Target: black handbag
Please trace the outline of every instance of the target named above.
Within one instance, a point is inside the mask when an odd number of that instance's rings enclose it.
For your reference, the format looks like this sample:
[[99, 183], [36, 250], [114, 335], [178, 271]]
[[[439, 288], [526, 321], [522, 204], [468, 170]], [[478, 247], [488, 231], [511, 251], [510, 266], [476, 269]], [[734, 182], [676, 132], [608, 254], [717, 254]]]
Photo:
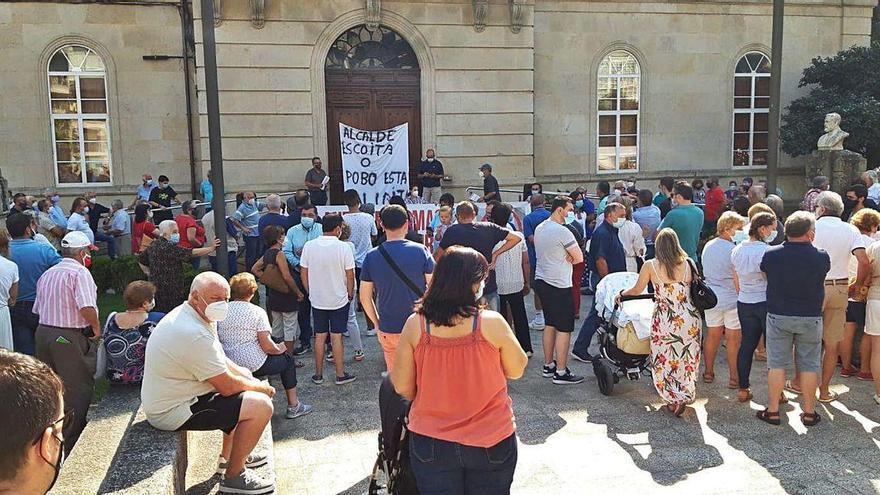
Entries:
[[693, 261], [688, 257], [688, 262], [692, 270], [692, 279], [690, 285], [690, 293], [692, 302], [695, 307], [702, 312], [715, 307], [718, 301], [715, 293], [705, 282], [702, 276], [697, 269]]

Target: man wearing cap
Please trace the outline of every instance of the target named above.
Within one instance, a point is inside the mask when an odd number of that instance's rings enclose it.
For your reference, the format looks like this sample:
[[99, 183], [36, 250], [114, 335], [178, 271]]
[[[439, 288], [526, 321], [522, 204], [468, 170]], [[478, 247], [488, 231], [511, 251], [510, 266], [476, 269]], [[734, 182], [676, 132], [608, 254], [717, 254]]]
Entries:
[[487, 163], [480, 166], [480, 175], [483, 179], [483, 188], [484, 194], [481, 199], [482, 202], [487, 203], [490, 201], [501, 201], [500, 191], [498, 181], [492, 174], [492, 166]]
[[33, 312], [39, 316], [39, 325], [36, 331], [36, 357], [50, 366], [61, 378], [64, 385], [64, 402], [74, 410], [74, 418], [70, 425], [65, 425], [64, 436], [68, 450], [73, 447], [86, 424], [86, 416], [92, 396], [97, 360], [97, 350], [101, 333], [97, 304], [97, 288], [91, 274], [85, 265], [89, 263], [93, 246], [86, 235], [78, 231], [71, 231], [61, 240], [61, 252], [63, 260], [46, 271], [37, 282]]

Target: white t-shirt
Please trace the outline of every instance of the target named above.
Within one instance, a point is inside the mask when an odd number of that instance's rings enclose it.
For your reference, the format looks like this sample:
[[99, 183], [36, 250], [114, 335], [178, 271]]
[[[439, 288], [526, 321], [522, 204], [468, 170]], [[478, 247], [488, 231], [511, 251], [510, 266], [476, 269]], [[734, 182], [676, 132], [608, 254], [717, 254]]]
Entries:
[[8, 304], [10, 290], [13, 284], [19, 281], [19, 272], [17, 264], [0, 255], [0, 308], [5, 308]]
[[849, 279], [849, 264], [854, 250], [861, 248], [866, 248], [862, 235], [854, 225], [842, 221], [839, 217], [823, 216], [816, 221], [816, 232], [813, 244], [816, 248], [823, 249], [829, 254], [831, 262], [831, 268], [826, 276], [826, 280]]
[[880, 183], [875, 183], [870, 187], [868, 189], [868, 198], [869, 198], [875, 201], [875, 203], [880, 204]]
[[[511, 232], [521, 240], [511, 249], [503, 253], [497, 257], [495, 270], [497, 287], [497, 294], [502, 295], [514, 294], [524, 289], [524, 277], [522, 269], [522, 257], [523, 253], [527, 253], [527, 247], [522, 233], [515, 231]], [[494, 247], [493, 252], [498, 249], [506, 243], [506, 241], [501, 241]]]
[[235, 363], [253, 372], [262, 367], [267, 358], [266, 352], [261, 348], [258, 338], [258, 332], [271, 332], [271, 327], [266, 312], [260, 307], [249, 302], [241, 301], [230, 301], [227, 318], [217, 324], [217, 335], [227, 357]]
[[227, 372], [226, 357], [213, 325], [207, 324], [187, 302], [172, 310], [160, 321], [152, 332], [146, 351], [144, 376], [141, 391], [142, 406], [150, 424], [159, 429], [173, 431], [183, 425], [193, 415], [189, 407], [197, 401], [197, 397], [217, 391], [207, 380]]
[[346, 278], [346, 271], [355, 269], [355, 261], [350, 246], [333, 236], [323, 235], [305, 244], [301, 257], [300, 266], [309, 270], [309, 300], [314, 308], [322, 310], [334, 310], [342, 308], [349, 302]]
[[355, 213], [345, 213], [343, 216], [344, 221], [350, 226], [351, 230], [350, 241], [355, 245], [355, 260], [357, 268], [361, 268], [367, 253], [372, 247], [372, 241], [371, 236], [377, 236], [378, 232], [374, 216], [361, 212]]
[[76, 212], [72, 212], [68, 220], [67, 229], [69, 231], [79, 231], [85, 234], [92, 243], [94, 243], [94, 234], [89, 225], [87, 218]]
[[557, 288], [572, 288], [572, 264], [566, 260], [567, 249], [577, 244], [574, 234], [564, 226], [548, 218], [535, 229], [534, 242], [537, 260], [536, 264], [535, 277]]

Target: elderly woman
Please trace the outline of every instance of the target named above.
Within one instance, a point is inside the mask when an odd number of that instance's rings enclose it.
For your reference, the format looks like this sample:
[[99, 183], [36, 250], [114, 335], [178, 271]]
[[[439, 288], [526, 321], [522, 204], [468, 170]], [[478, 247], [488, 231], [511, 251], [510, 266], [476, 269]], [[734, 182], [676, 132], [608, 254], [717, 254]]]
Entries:
[[279, 374], [287, 397], [286, 419], [294, 419], [312, 412], [312, 406], [298, 400], [296, 388], [297, 382], [295, 362], [293, 356], [287, 352], [286, 344], [276, 344], [271, 338], [271, 327], [265, 310], [250, 302], [258, 288], [256, 280], [252, 274], [245, 272], [234, 275], [230, 281], [230, 301], [226, 318], [217, 323], [217, 335], [227, 357], [236, 364], [250, 370], [256, 378]]
[[409, 414], [410, 444], [410, 462], [421, 493], [509, 493], [517, 461], [516, 429], [506, 380], [521, 378], [528, 359], [503, 316], [479, 306], [485, 280], [489, 272], [488, 263], [482, 255], [471, 248], [451, 247], [439, 261], [426, 294], [404, 325], [391, 374], [395, 390], [405, 398], [413, 401]]
[[650, 281], [655, 289], [655, 307], [652, 325], [651, 352], [652, 360], [651, 366], [655, 389], [666, 404], [667, 410], [676, 416], [681, 416], [687, 407], [695, 398], [696, 373], [699, 368], [701, 316], [691, 300], [690, 287], [694, 274], [694, 266], [681, 246], [675, 231], [669, 228], [662, 228], [655, 237], [655, 258], [646, 262], [641, 269], [635, 286], [621, 294], [627, 296], [642, 294]]
[[[858, 380], [869, 381], [873, 379], [870, 368], [871, 344], [871, 339], [865, 336], [861, 340], [859, 351], [860, 359], [860, 369], [856, 369], [852, 365], [853, 346], [855, 335], [859, 327], [864, 327], [866, 316], [866, 298], [868, 290], [852, 295], [848, 300], [843, 340], [840, 344], [839, 351], [842, 365], [840, 373], [844, 377], [857, 376]], [[868, 248], [876, 242], [874, 236], [880, 226], [880, 213], [873, 209], [863, 207], [851, 216], [850, 223], [858, 228], [865, 246]], [[857, 278], [858, 266], [858, 260], [854, 257], [850, 257], [849, 274], [851, 283]]]
[[135, 281], [128, 284], [123, 294], [127, 310], [123, 312], [114, 312], [109, 315], [102, 333], [104, 340], [103, 344], [107, 355], [107, 367], [106, 376], [111, 383], [128, 384], [137, 384], [142, 382], [144, 370], [144, 363], [147, 341], [156, 324], [164, 317], [165, 313], [152, 311], [155, 305], [156, 285], [146, 281]]
[[718, 304], [713, 308], [705, 311], [707, 331], [704, 343], [705, 367], [703, 378], [704, 383], [713, 383], [715, 378], [714, 363], [723, 334], [726, 339], [726, 350], [729, 372], [728, 388], [736, 390], [739, 386], [736, 365], [738, 352], [742, 338], [737, 310], [737, 292], [734, 280], [734, 269], [731, 258], [734, 247], [733, 236], [745, 223], [746, 219], [731, 211], [726, 211], [719, 218], [716, 225], [717, 237], [706, 243], [701, 256], [705, 281], [718, 297]]
[[777, 220], [773, 214], [761, 212], [753, 216], [749, 225], [748, 240], [744, 241], [733, 249], [731, 259], [734, 269], [734, 283], [737, 289], [737, 314], [741, 325], [742, 341], [737, 357], [737, 369], [739, 388], [737, 399], [741, 402], [748, 402], [752, 397], [749, 378], [755, 351], [761, 338], [765, 336], [767, 308], [766, 291], [767, 284], [766, 276], [760, 267], [761, 260], [769, 244], [773, 242], [777, 236], [775, 228]]
[[185, 301], [188, 296], [188, 289], [184, 283], [184, 272], [183, 263], [189, 262], [193, 256], [199, 257], [213, 253], [219, 244], [219, 240], [215, 239], [209, 246], [195, 249], [184, 248], [179, 245], [180, 235], [177, 223], [173, 220], [165, 220], [159, 224], [159, 237], [144, 251], [139, 254], [138, 259], [142, 269], [148, 276], [149, 281], [155, 284], [157, 289], [155, 309], [166, 314]]
[[9, 307], [14, 306], [17, 300], [19, 283], [19, 270], [17, 265], [9, 259], [9, 246], [10, 240], [8, 232], [4, 229], [0, 229], [0, 348], [4, 348], [8, 350], [14, 350], [13, 346], [12, 325]]
[[644, 258], [646, 251], [646, 246], [641, 226], [633, 221], [633, 216], [632, 201], [628, 198], [622, 198], [612, 201], [621, 204], [626, 208], [626, 220], [618, 232], [618, 237], [624, 250], [626, 257], [626, 271], [635, 273], [639, 271], [639, 258]]

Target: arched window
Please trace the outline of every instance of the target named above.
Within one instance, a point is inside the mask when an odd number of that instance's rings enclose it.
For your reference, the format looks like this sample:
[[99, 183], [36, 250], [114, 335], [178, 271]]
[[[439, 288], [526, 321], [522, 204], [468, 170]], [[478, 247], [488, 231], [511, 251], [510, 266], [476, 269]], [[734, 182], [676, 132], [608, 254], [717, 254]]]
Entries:
[[385, 27], [381, 26], [373, 30], [368, 29], [364, 24], [353, 28], [340, 35], [330, 49], [326, 59], [325, 68], [332, 69], [419, 69], [419, 64], [416, 55], [407, 41], [396, 32]]
[[758, 52], [749, 52], [738, 61], [735, 71], [734, 86], [734, 114], [732, 163], [734, 167], [763, 167], [767, 165], [770, 82], [770, 60], [765, 54]]
[[638, 171], [639, 143], [640, 73], [639, 63], [631, 53], [623, 50], [617, 50], [608, 54], [600, 63], [598, 73], [598, 95], [597, 99], [598, 121], [598, 141], [597, 164], [598, 172], [607, 172], [627, 170]]
[[97, 53], [85, 46], [69, 45], [57, 50], [50, 59], [48, 67], [48, 80], [56, 181], [58, 185], [76, 185], [88, 183], [111, 184], [111, 159], [105, 63]]

